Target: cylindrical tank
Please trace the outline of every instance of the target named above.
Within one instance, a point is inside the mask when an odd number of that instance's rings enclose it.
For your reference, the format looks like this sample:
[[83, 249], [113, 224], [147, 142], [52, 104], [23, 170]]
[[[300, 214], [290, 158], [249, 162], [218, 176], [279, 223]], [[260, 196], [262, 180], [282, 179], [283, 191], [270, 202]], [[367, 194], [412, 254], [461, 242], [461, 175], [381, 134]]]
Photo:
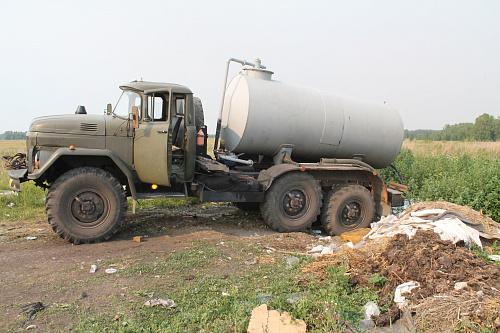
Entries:
[[311, 88], [286, 84], [278, 81], [271, 80], [272, 71], [250, 68], [232, 79], [227, 89], [224, 100], [221, 137], [227, 150], [239, 153], [273, 156], [285, 145], [293, 147], [291, 159], [300, 162], [317, 162], [321, 158], [350, 158], [357, 157], [376, 168], [384, 168], [393, 162], [401, 148], [404, 130], [402, 120], [397, 110], [388, 104], [378, 104]]

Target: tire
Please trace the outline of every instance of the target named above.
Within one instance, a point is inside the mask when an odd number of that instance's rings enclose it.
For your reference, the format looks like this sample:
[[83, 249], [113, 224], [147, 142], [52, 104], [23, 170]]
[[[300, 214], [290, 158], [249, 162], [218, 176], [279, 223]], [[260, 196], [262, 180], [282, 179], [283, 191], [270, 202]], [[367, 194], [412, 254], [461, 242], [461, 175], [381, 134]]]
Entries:
[[[264, 219], [268, 226], [280, 232], [292, 232], [303, 231], [311, 226], [312, 223], [317, 220], [321, 208], [322, 200], [321, 188], [315, 178], [309, 174], [301, 172], [293, 172], [285, 174], [274, 180], [271, 186], [266, 192], [264, 200], [260, 205], [260, 209]], [[294, 196], [296, 201], [291, 201]]]
[[46, 211], [49, 223], [54, 231], [62, 238], [71, 243], [77, 244], [98, 242], [109, 239], [119, 228], [123, 222], [127, 211], [127, 202], [125, 192], [119, 181], [108, 172], [98, 168], [90, 167], [81, 167], [69, 171], [60, 176], [49, 189], [46, 201]]
[[195, 125], [196, 127], [200, 127], [204, 125], [204, 113], [202, 103], [200, 98], [196, 97], [193, 97], [194, 101], [195, 119]]
[[335, 189], [329, 192], [325, 199], [321, 215], [321, 222], [326, 231], [331, 235], [339, 235], [345, 232], [351, 231], [358, 228], [364, 228], [369, 227], [374, 218], [375, 210], [375, 202], [370, 192], [364, 187], [360, 185], [346, 185]]

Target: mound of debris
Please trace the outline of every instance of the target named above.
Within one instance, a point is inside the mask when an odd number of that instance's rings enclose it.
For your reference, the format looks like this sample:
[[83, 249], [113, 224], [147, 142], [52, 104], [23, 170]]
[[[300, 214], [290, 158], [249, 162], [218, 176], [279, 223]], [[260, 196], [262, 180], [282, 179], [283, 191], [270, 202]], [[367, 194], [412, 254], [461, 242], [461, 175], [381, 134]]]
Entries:
[[[380, 301], [378, 305], [382, 308], [388, 306], [390, 310], [376, 318], [377, 326], [386, 326], [400, 317], [400, 309], [393, 301], [393, 297], [396, 287], [401, 284], [410, 281], [418, 282], [419, 286], [411, 291], [411, 295], [407, 296], [417, 310], [418, 305], [436, 295], [455, 296], [467, 293], [481, 296], [485, 301], [500, 299], [500, 268], [496, 265], [479, 258], [466, 247], [455, 245], [448, 241], [441, 240], [437, 234], [429, 230], [419, 230], [411, 240], [404, 234], [395, 235], [381, 253], [367, 258], [366, 252], [355, 250], [346, 253], [348, 265], [351, 274], [350, 283], [357, 286], [368, 286], [378, 288], [380, 292]], [[479, 321], [487, 319], [491, 322], [500, 321], [500, 310], [498, 306], [493, 312], [483, 312], [492, 314], [493, 318], [485, 318], [479, 314], [471, 315], [469, 319]], [[470, 316], [470, 311], [463, 307], [462, 311]], [[374, 274], [378, 278], [374, 284]], [[473, 302], [469, 304], [478, 304]]]
[[426, 201], [413, 204], [406, 209], [401, 215], [411, 212], [413, 212], [430, 209], [440, 209], [457, 212], [464, 216], [468, 219], [475, 222], [483, 225], [487, 234], [497, 234], [500, 230], [500, 224], [492, 219], [481, 211], [477, 211], [467, 206], [463, 206], [456, 204], [444, 201]]

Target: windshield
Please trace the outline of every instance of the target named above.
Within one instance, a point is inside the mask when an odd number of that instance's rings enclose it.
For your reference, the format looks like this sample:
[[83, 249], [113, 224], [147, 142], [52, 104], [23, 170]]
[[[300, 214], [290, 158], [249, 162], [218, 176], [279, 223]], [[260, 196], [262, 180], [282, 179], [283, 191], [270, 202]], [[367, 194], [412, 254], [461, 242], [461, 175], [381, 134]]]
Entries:
[[113, 111], [114, 114], [118, 116], [128, 118], [128, 116], [132, 111], [132, 106], [137, 106], [141, 113], [141, 95], [132, 91], [128, 90], [124, 90], [118, 102]]

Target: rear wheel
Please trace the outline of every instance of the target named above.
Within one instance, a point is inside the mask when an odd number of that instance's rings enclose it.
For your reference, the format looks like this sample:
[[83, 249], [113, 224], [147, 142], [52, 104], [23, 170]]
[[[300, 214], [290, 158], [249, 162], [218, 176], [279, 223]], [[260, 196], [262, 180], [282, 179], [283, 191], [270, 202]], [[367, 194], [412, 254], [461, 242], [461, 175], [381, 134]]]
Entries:
[[267, 224], [272, 228], [280, 232], [291, 232], [302, 231], [308, 228], [315, 221], [320, 212], [322, 200], [321, 189], [314, 177], [306, 173], [300, 172], [301, 173], [293, 172], [281, 176], [274, 181], [266, 193], [264, 200], [260, 206], [263, 217]]
[[375, 204], [372, 196], [368, 190], [364, 187], [359, 185], [349, 185], [340, 187], [329, 192], [324, 201], [324, 205], [321, 215], [321, 222], [326, 231], [331, 235], [339, 235], [345, 232], [351, 231], [358, 228], [364, 228], [369, 227], [373, 219], [375, 212]]
[[55, 232], [62, 238], [73, 244], [97, 242], [108, 239], [117, 231], [123, 222], [127, 209], [126, 195], [119, 181], [108, 172], [101, 169], [90, 167], [83, 167], [71, 170], [59, 177], [50, 188], [46, 202], [46, 211], [49, 223]]

